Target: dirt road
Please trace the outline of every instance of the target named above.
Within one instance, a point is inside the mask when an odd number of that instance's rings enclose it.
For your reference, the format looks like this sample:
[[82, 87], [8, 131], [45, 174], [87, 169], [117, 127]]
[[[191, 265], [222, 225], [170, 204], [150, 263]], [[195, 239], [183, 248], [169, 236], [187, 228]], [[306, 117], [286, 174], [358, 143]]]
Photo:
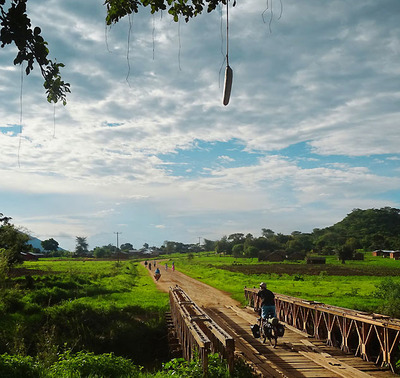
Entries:
[[[172, 270], [170, 262], [167, 271], [163, 262], [158, 262], [157, 265], [161, 272], [161, 277], [156, 283], [158, 288], [163, 291], [169, 292], [169, 288], [177, 285], [181, 287], [197, 305], [207, 308], [208, 307], [218, 307], [222, 305], [240, 306], [240, 303], [234, 300], [226, 293], [185, 275], [179, 272], [179, 267], [174, 272]], [[154, 264], [152, 270], [148, 270], [154, 280]]]

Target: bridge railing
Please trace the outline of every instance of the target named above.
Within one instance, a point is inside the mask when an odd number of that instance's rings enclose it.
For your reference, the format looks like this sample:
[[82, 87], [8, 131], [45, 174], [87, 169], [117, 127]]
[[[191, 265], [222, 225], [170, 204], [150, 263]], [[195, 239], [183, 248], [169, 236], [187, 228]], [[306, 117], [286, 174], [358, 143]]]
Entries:
[[171, 288], [169, 292], [171, 313], [178, 340], [181, 344], [184, 358], [188, 360], [192, 359], [197, 351], [201, 361], [204, 375], [207, 375], [208, 369], [208, 353], [217, 353], [227, 361], [229, 373], [232, 373], [234, 365], [234, 349], [235, 351], [234, 339], [220, 327], [198, 306], [191, 299], [179, 286]]
[[[375, 314], [329, 305], [319, 302], [305, 300], [298, 298], [275, 293], [276, 312], [279, 319], [292, 326], [318, 339], [326, 340], [327, 345], [340, 347], [344, 351], [359, 356], [365, 360], [374, 362], [378, 365], [390, 367], [393, 372], [399, 355], [400, 331], [400, 319], [396, 319], [380, 314]], [[250, 307], [255, 307], [258, 289], [245, 288], [244, 293]]]

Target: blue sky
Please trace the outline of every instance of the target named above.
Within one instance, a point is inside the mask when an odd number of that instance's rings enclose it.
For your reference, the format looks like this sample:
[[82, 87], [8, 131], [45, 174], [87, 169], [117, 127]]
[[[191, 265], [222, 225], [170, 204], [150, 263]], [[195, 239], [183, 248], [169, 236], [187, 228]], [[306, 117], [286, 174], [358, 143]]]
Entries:
[[72, 85], [67, 106], [47, 104], [38, 67], [28, 76], [21, 76], [21, 69], [12, 65], [16, 48], [7, 47], [0, 50], [0, 146], [2, 154], [0, 169], [0, 211], [40, 239], [54, 238], [66, 249], [75, 249], [75, 236], [86, 236], [90, 248], [116, 242], [115, 232], [120, 232], [119, 243], [131, 242], [138, 249], [145, 243], [159, 246], [166, 240], [196, 243], [201, 238], [216, 240], [237, 231], [259, 236], [263, 227], [282, 233], [307, 232], [337, 223], [355, 208], [400, 207], [400, 2], [396, 0], [329, 0], [282, 0], [282, 15], [279, 1], [240, 0], [230, 11], [229, 62], [234, 74], [231, 99], [228, 106], [221, 105], [225, 49], [225, 8], [188, 22], [173, 23], [166, 13], [153, 16], [146, 10], [111, 27], [105, 27], [105, 7], [98, 1], [30, 0], [28, 5], [32, 24], [41, 26], [43, 36], [49, 43], [51, 58], [64, 63], [63, 78]]

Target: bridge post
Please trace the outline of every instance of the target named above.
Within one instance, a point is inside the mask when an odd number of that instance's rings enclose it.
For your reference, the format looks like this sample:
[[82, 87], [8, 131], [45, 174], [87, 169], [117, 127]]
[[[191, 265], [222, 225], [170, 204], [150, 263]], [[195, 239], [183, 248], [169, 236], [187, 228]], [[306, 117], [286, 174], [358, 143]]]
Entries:
[[348, 338], [350, 333], [352, 321], [344, 317], [342, 319], [343, 324], [342, 325], [342, 337], [341, 350], [342, 350], [347, 353], [349, 352]]

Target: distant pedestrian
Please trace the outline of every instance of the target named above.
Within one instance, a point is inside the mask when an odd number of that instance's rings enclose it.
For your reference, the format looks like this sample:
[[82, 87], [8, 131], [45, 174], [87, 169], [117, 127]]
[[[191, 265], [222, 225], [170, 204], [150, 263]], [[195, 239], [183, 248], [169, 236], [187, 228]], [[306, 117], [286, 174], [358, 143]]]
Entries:
[[173, 261], [172, 264], [172, 271], [175, 271], [175, 265]]
[[160, 278], [161, 276], [161, 274], [159, 268], [158, 267], [155, 269], [155, 273], [154, 276], [157, 282]]
[[147, 259], [144, 263], [145, 266], [147, 267], [148, 264]]
[[165, 270], [168, 270], [168, 263], [165, 263]]
[[149, 263], [148, 266], [149, 270], [151, 270], [151, 263]]

